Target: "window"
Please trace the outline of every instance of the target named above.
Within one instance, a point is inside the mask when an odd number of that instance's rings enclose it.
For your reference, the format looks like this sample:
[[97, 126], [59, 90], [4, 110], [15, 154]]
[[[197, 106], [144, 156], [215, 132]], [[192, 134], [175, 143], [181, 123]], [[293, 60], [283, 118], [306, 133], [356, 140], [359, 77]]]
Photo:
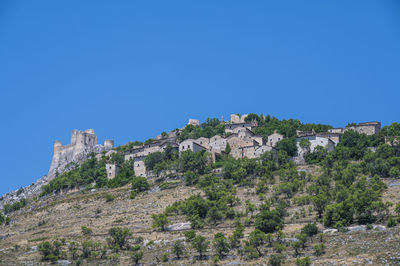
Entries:
[[190, 145], [188, 145], [188, 149], [190, 149]]
[[280, 141], [280, 138], [278, 138], [278, 141]]
[[110, 165], [109, 169], [111, 170], [112, 167]]
[[111, 171], [109, 174], [109, 177], [111, 177]]

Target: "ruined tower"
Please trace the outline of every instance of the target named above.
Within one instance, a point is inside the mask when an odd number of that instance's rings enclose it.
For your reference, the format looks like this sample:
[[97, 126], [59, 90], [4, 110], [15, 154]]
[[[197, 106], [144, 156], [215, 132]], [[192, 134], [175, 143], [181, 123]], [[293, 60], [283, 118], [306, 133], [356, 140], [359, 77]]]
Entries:
[[74, 162], [79, 164], [86, 160], [89, 154], [93, 152], [98, 153], [112, 149], [114, 144], [114, 140], [105, 140], [104, 145], [97, 144], [97, 137], [95, 134], [93, 129], [89, 129], [84, 131], [74, 130], [71, 131], [71, 143], [67, 145], [63, 146], [60, 141], [54, 141], [54, 151], [52, 160], [50, 168], [48, 174], [48, 179], [53, 179], [56, 175], [56, 173], [61, 173], [65, 171], [70, 170], [71, 163]]

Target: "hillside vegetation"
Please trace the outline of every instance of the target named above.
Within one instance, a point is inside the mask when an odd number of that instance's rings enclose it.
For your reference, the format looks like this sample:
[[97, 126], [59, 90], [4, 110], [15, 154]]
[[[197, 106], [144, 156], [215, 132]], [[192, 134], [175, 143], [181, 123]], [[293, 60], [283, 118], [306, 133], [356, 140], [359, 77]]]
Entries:
[[[94, 155], [73, 170], [59, 175], [44, 187], [41, 196], [6, 206], [0, 216], [0, 261], [5, 264], [48, 263], [64, 260], [78, 265], [187, 264], [222, 265], [227, 263], [244, 264], [295, 265], [370, 264], [400, 264], [400, 239], [399, 235], [400, 203], [400, 146], [384, 144], [384, 136], [400, 136], [400, 125], [396, 123], [385, 127], [376, 135], [369, 136], [352, 131], [346, 131], [335, 149], [329, 153], [324, 148], [308, 152], [305, 157], [307, 165], [296, 166], [291, 159], [297, 148], [294, 139], [297, 129], [326, 131], [331, 126], [307, 124], [294, 120], [281, 121], [275, 118], [250, 115], [247, 119], [258, 122], [257, 133], [267, 136], [276, 130], [288, 137], [278, 143], [276, 156], [269, 151], [256, 159], [235, 159], [227, 155], [217, 156], [215, 163], [211, 163], [209, 153], [185, 151], [179, 155], [171, 148], [150, 154], [145, 160], [146, 168], [154, 174], [149, 178], [135, 177], [131, 161], [124, 161], [121, 147], [109, 158], [104, 156], [98, 161]], [[224, 134], [219, 125], [211, 118], [199, 127], [187, 126], [180, 134], [177, 139]], [[122, 168], [114, 179], [108, 180], [105, 169], [105, 161], [113, 161]]]

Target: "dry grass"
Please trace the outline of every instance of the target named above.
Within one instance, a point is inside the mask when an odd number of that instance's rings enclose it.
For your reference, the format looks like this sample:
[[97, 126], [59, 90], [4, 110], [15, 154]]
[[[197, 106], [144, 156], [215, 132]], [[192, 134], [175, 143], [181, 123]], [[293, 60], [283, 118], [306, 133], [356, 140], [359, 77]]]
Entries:
[[[0, 265], [24, 265], [28, 263], [41, 263], [39, 252], [27, 251], [45, 240], [52, 241], [58, 238], [65, 238], [67, 243], [71, 241], [82, 242], [85, 238], [81, 232], [81, 226], [87, 226], [93, 229], [93, 235], [89, 238], [104, 243], [110, 228], [118, 226], [129, 228], [133, 234], [133, 238], [142, 237], [146, 242], [155, 241], [154, 245], [145, 247], [144, 264], [160, 264], [161, 255], [165, 252], [170, 253], [170, 258], [174, 257], [171, 249], [173, 241], [184, 238], [184, 231], [170, 232], [157, 232], [152, 227], [152, 214], [164, 212], [165, 207], [180, 199], [184, 199], [201, 192], [194, 188], [181, 185], [176, 188], [141, 194], [133, 200], [129, 199], [129, 186], [110, 190], [82, 193], [75, 193], [50, 197], [30, 204], [26, 208], [12, 214], [12, 225], [0, 228], [0, 237], [6, 238], [0, 241]], [[327, 247], [327, 253], [320, 257], [313, 256], [313, 245], [320, 243], [316, 236], [308, 245], [302, 252], [303, 256], [307, 255], [312, 257], [314, 265], [334, 265], [331, 263], [351, 265], [355, 264], [364, 265], [370, 261], [373, 265], [395, 264], [400, 262], [399, 226], [385, 231], [371, 231], [352, 233], [339, 233], [324, 236], [324, 241]], [[299, 207], [293, 206], [288, 209], [289, 214], [284, 231], [289, 238], [295, 236], [306, 222], [313, 220], [315, 213], [308, 213], [307, 206], [304, 207], [307, 213], [305, 217], [294, 219], [294, 213], [300, 211]], [[232, 221], [227, 221], [214, 227], [207, 227], [197, 232], [211, 240], [216, 232], [222, 232], [229, 236], [234, 229]], [[248, 200], [257, 205], [262, 202], [255, 193], [253, 188], [238, 188], [237, 195], [242, 203], [235, 209], [245, 211], [245, 201]], [[246, 265], [262, 265], [267, 263], [269, 255], [273, 250], [265, 248], [266, 257], [251, 261], [245, 261], [235, 251], [231, 251], [231, 256], [222, 260], [221, 264], [234, 261]], [[211, 259], [203, 261], [193, 260], [194, 252], [189, 252], [181, 261], [171, 260], [165, 264], [174, 265], [201, 264], [206, 265], [211, 264]], [[391, 186], [384, 194], [384, 199], [395, 203], [400, 202], [400, 186]], [[286, 265], [293, 265], [295, 260], [292, 249], [288, 248], [287, 253]], [[120, 265], [130, 265], [129, 252], [123, 252], [120, 261]], [[176, 216], [170, 218], [173, 223], [184, 222], [186, 217]], [[113, 201], [107, 203], [104, 196], [108, 193], [116, 197]], [[83, 262], [89, 265], [105, 264], [94, 260]], [[246, 226], [245, 235], [249, 234], [254, 226]], [[206, 255], [214, 255], [210, 249]], [[45, 221], [44, 225], [38, 226], [41, 221]], [[271, 191], [265, 194], [270, 196]]]

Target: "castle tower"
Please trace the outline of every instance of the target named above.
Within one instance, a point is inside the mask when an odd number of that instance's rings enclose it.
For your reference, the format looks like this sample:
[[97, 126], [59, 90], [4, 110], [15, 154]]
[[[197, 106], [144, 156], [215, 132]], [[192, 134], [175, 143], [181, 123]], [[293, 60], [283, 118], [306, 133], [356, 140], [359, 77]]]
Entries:
[[60, 152], [61, 148], [62, 150], [62, 145], [61, 141], [56, 140], [54, 143], [54, 153], [56, 153]]
[[105, 140], [104, 142], [104, 146], [106, 150], [111, 150], [114, 146], [114, 141], [112, 140]]

